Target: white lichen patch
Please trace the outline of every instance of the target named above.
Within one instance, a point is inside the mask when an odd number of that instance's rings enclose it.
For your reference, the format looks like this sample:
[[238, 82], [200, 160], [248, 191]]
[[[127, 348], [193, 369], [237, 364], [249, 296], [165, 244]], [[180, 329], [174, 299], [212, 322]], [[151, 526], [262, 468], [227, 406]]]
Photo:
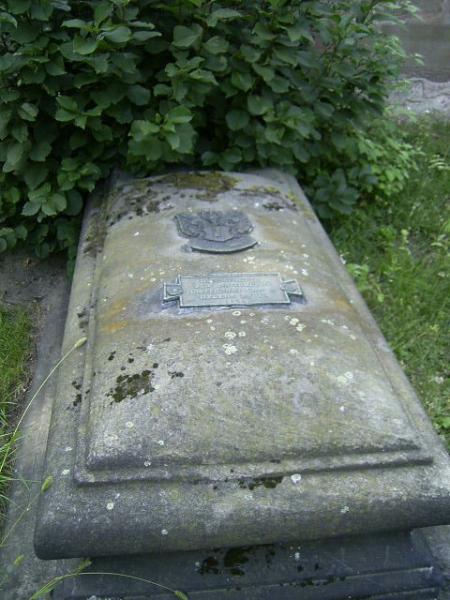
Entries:
[[68, 446], [67, 445], [64, 449], [65, 452], [69, 452], [72, 451], [72, 447]]
[[213, 326], [211, 326], [210, 329], [211, 331], [215, 331], [217, 329]]
[[346, 409], [345, 406], [340, 406], [339, 410], [344, 413]]
[[140, 235], [140, 233], [141, 232], [137, 231], [134, 233], [134, 237], [136, 237]]
[[133, 277], [134, 279], [134, 274], [132, 273], [128, 273], [128, 278], [132, 279]]
[[108, 502], [106, 505], [106, 509], [109, 511], [113, 510], [115, 505], [114, 502]]
[[239, 337], [244, 337], [246, 336], [246, 332], [244, 331], [239, 331], [238, 334]]
[[300, 559], [300, 552], [295, 552], [294, 555], [294, 559], [297, 561], [301, 560]]
[[70, 469], [63, 469], [61, 473], [64, 476], [68, 475], [69, 473], [70, 475]]
[[336, 377], [339, 384], [345, 385], [349, 383], [353, 380], [353, 376], [354, 377], [352, 372], [349, 371]]
[[128, 421], [125, 423], [125, 427], [129, 429], [133, 428], [134, 427], [134, 423], [130, 421]]
[[166, 536], [168, 535], [168, 530], [166, 529], [162, 529], [161, 531], [161, 535]]
[[297, 318], [293, 318], [289, 320], [290, 325], [296, 326], [299, 321], [299, 319]]
[[148, 467], [147, 468], [151, 466], [152, 462], [150, 460], [146, 460], [145, 462], [144, 460], [144, 467]]
[[225, 352], [225, 354], [230, 355], [231, 355], [237, 352], [237, 347], [231, 344], [223, 344], [223, 348]]
[[296, 349], [290, 349], [289, 352], [290, 354], [295, 355], [299, 354], [299, 351]]
[[209, 318], [206, 322], [209, 324], [213, 323], [213, 319]]
[[306, 277], [309, 276], [309, 273], [307, 269], [303, 268], [301, 270], [301, 274]]
[[232, 315], [235, 316], [241, 316], [241, 311], [236, 310], [232, 312]]
[[349, 512], [350, 510], [349, 506], [345, 505], [345, 506], [341, 508], [340, 512], [343, 514], [345, 514]]
[[299, 473], [295, 473], [290, 476], [291, 481], [295, 484], [299, 484], [302, 478], [301, 474]]
[[305, 329], [306, 325], [305, 325], [301, 323], [300, 323], [296, 326], [296, 330], [300, 332], [301, 332]]
[[235, 332], [231, 331], [226, 331], [224, 335], [225, 338], [231, 340], [235, 338], [236, 338], [237, 334]]
[[333, 326], [335, 325], [335, 322], [331, 319], [321, 319], [321, 322], [325, 324], [327, 324]]
[[164, 440], [161, 439], [157, 441], [158, 445], [162, 446], [166, 445], [165, 444]]

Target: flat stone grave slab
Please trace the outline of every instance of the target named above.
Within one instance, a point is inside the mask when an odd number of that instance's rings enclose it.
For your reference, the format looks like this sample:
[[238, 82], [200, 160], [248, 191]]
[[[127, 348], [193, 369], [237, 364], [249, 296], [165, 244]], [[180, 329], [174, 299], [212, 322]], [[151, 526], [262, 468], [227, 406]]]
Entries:
[[249, 174], [180, 173], [140, 180], [118, 179], [101, 203], [93, 202], [86, 216], [74, 278], [62, 352], [67, 351], [83, 335], [88, 343], [72, 354], [59, 371], [44, 473], [53, 477], [53, 486], [41, 497], [35, 537], [36, 553], [42, 558], [120, 555], [309, 540], [441, 524], [450, 521], [450, 462], [415, 395], [295, 180], [273, 171]]

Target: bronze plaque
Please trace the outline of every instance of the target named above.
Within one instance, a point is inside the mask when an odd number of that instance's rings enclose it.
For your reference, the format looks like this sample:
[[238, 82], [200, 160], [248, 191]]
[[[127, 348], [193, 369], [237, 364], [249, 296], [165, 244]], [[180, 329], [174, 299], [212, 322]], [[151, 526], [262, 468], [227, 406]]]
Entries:
[[256, 246], [256, 240], [249, 235], [254, 228], [248, 217], [242, 211], [207, 211], [203, 210], [193, 213], [179, 213], [174, 217], [180, 234], [185, 237], [189, 238], [189, 246], [192, 250], [209, 253], [231, 253], [240, 251]]
[[302, 291], [296, 280], [283, 281], [278, 273], [216, 273], [205, 276], [198, 275], [178, 276], [176, 282], [171, 284], [164, 284], [164, 302], [179, 299], [180, 307], [240, 306], [283, 304], [291, 304], [290, 295], [303, 297]]

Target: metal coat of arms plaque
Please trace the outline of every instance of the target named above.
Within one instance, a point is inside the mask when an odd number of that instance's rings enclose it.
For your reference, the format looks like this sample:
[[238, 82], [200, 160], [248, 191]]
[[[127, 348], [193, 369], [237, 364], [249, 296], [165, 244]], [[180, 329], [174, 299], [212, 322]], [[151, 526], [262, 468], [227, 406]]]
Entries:
[[230, 253], [244, 250], [253, 247], [258, 242], [250, 234], [253, 230], [253, 226], [248, 217], [241, 211], [200, 211], [193, 213], [180, 213], [174, 217], [180, 234], [189, 239], [189, 246], [192, 250], [209, 253]]

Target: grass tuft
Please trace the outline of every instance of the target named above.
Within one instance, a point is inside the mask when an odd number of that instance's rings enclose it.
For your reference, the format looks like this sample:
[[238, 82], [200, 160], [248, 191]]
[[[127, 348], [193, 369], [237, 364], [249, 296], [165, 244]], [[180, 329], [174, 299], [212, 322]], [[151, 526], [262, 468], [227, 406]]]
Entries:
[[387, 339], [422, 400], [437, 430], [450, 446], [450, 160], [450, 122], [428, 117], [404, 124], [406, 140], [418, 149], [417, 170], [411, 173], [405, 190], [386, 201], [368, 202], [348, 217], [329, 225], [329, 234], [361, 291]]
[[13, 453], [12, 449], [14, 442], [11, 423], [17, 412], [17, 402], [23, 395], [27, 377], [26, 361], [29, 356], [31, 344], [31, 324], [27, 313], [22, 309], [10, 310], [0, 306], [0, 464], [5, 465], [0, 471], [0, 523], [5, 510], [7, 501], [5, 495], [10, 479], [10, 466]]

